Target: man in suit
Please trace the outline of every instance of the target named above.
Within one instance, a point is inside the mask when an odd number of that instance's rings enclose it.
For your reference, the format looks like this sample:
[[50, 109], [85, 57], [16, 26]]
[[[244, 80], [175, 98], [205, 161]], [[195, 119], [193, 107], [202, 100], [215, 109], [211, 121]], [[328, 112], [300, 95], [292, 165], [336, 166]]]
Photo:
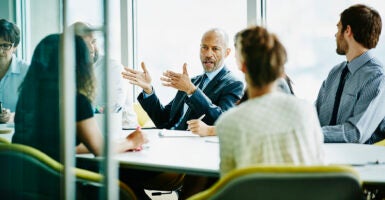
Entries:
[[122, 73], [123, 77], [127, 79], [133, 84], [137, 85], [144, 89], [138, 97], [139, 102], [158, 128], [174, 129], [179, 130], [186, 130], [187, 126], [186, 121], [204, 116], [202, 120], [207, 124], [212, 125], [221, 114], [236, 104], [243, 94], [243, 83], [234, 77], [224, 64], [224, 60], [230, 53], [228, 38], [227, 34], [221, 29], [212, 29], [205, 32], [201, 40], [200, 51], [200, 59], [205, 73], [191, 79], [187, 71], [187, 64], [183, 64], [183, 72], [179, 73], [171, 71], [164, 72], [161, 78], [164, 86], [172, 87], [178, 90], [174, 99], [167, 105], [163, 106], [156, 95], [151, 84], [151, 78], [144, 63], [142, 63], [142, 71], [125, 68], [126, 71]]
[[336, 65], [330, 72], [327, 78], [323, 83], [319, 92], [316, 102], [316, 106], [324, 137], [324, 142], [343, 143], [364, 143], [371, 144], [385, 138], [385, 106], [384, 102], [385, 94], [385, 75], [383, 66], [375, 56], [373, 50], [377, 45], [381, 31], [382, 26], [381, 17], [377, 11], [367, 6], [358, 4], [345, 9], [340, 15], [340, 19], [337, 24], [338, 32], [335, 34], [337, 46], [337, 54], [346, 56], [346, 61]]

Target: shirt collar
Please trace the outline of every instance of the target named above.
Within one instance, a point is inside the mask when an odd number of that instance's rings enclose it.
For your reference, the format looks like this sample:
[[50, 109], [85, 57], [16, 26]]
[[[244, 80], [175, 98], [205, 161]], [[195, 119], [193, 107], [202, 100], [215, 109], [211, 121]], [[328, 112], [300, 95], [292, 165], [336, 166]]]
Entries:
[[215, 70], [211, 72], [207, 72], [205, 73], [209, 81], [210, 81], [223, 69], [224, 65], [222, 65], [222, 66]]
[[14, 73], [18, 74], [21, 73], [20, 67], [17, 65], [18, 61], [17, 63], [17, 58], [15, 54], [12, 54], [12, 58], [9, 70], [10, 73]]
[[369, 50], [367, 51], [361, 55], [355, 58], [348, 63], [348, 67], [349, 71], [353, 74], [356, 71], [362, 66], [370, 60], [374, 58], [375, 57], [374, 54], [373, 50]]

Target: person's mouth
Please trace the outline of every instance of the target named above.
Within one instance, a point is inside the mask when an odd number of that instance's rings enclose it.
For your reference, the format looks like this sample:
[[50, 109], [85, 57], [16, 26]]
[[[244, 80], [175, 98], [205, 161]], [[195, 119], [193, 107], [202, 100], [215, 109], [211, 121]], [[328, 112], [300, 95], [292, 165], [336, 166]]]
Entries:
[[208, 65], [214, 65], [215, 64], [214, 61], [208, 60], [204, 61], [203, 60], [203, 64], [207, 66]]

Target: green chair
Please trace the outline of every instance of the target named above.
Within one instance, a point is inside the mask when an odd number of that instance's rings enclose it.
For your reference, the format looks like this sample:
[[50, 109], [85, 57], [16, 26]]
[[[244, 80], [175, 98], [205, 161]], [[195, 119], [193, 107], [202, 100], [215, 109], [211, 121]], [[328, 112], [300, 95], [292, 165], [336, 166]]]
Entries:
[[351, 167], [343, 166], [253, 166], [246, 168], [238, 169], [231, 172], [222, 178], [210, 188], [189, 198], [191, 200], [201, 200], [205, 199], [216, 200], [231, 200], [235, 199], [250, 200], [282, 200], [280, 199], [290, 200], [362, 200], [362, 188], [357, 173]]
[[[59, 199], [64, 196], [64, 194], [60, 186], [63, 176], [63, 165], [53, 159], [40, 151], [32, 147], [20, 144], [12, 144], [0, 143], [0, 199]], [[74, 173], [76, 177], [77, 194], [76, 195], [77, 199], [94, 199], [98, 197], [102, 184], [103, 177], [100, 174], [78, 168], [74, 168]], [[116, 181], [120, 189], [120, 199], [137, 199], [135, 195], [129, 187], [120, 181]]]

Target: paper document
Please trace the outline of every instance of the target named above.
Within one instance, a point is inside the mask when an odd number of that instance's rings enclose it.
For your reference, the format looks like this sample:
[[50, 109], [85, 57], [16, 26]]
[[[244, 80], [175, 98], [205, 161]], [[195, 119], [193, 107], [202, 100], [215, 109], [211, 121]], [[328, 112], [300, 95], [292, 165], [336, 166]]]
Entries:
[[177, 130], [173, 130], [163, 129], [159, 131], [159, 136], [162, 137], [199, 137], [199, 135], [195, 134], [194, 134], [190, 131]]
[[212, 143], [219, 143], [219, 138], [216, 136], [209, 136], [205, 138], [205, 142]]

